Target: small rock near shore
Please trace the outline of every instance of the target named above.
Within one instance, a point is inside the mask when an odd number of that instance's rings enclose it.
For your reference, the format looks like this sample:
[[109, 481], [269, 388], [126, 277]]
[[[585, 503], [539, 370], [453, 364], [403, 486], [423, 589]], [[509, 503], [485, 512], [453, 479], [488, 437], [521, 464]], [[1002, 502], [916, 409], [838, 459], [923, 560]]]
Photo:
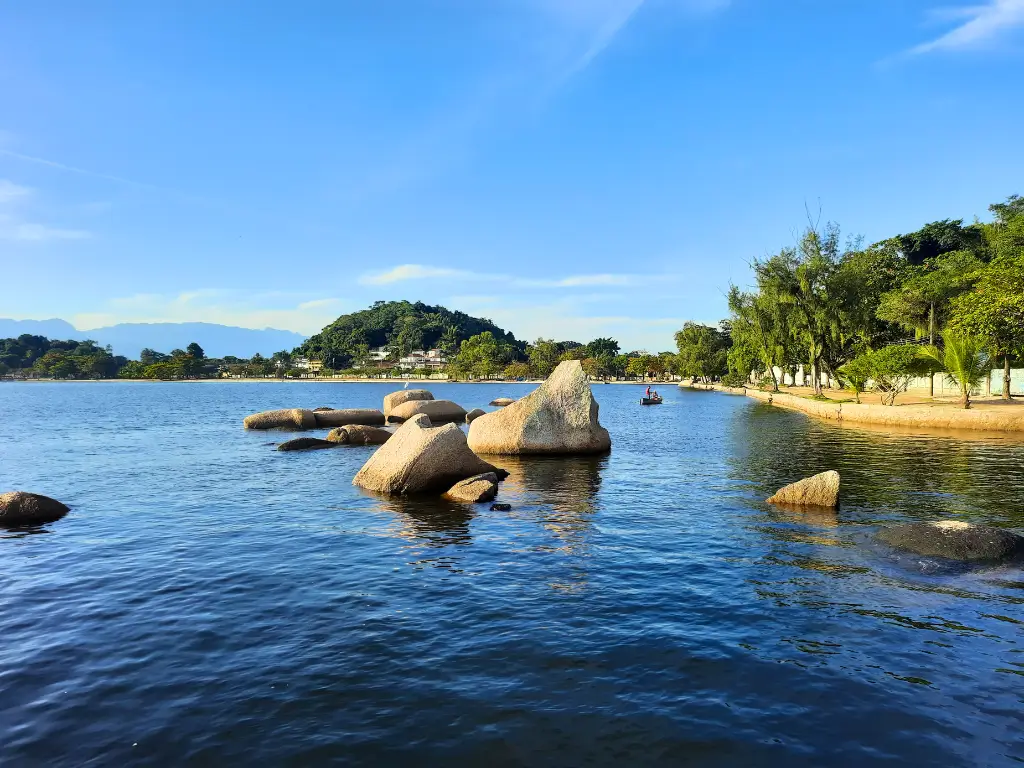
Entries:
[[69, 508], [62, 503], [49, 497], [37, 494], [19, 491], [0, 494], [0, 526], [17, 526], [38, 525], [56, 521], [65, 516], [69, 512]]
[[393, 433], [381, 428], [362, 425], [347, 425], [349, 426], [334, 428], [327, 436], [327, 440], [333, 443], [351, 445], [381, 445], [391, 437]]
[[902, 524], [882, 529], [876, 536], [878, 540], [894, 548], [925, 556], [934, 556], [965, 562], [988, 561], [999, 561], [1024, 556], [1024, 537], [1008, 530], [953, 520], [945, 520], [934, 522], [919, 522]]
[[277, 446], [277, 451], [291, 451], [308, 450], [330, 448], [336, 447], [336, 443], [318, 438], [304, 437], [287, 441]]
[[479, 408], [477, 408], [468, 412], [465, 419], [466, 423], [470, 423], [480, 416], [484, 416], [486, 412]]
[[511, 398], [506, 398], [496, 398], [489, 403], [489, 405], [494, 406], [498, 406], [502, 407], [510, 405], [516, 401]]
[[312, 429], [317, 426], [316, 419], [313, 411], [306, 409], [284, 409], [257, 413], [246, 417], [243, 421], [245, 429], [284, 429], [301, 430]]
[[509, 511], [512, 509], [511, 504], [505, 503], [496, 503], [491, 505], [490, 510], [493, 511]]
[[834, 508], [838, 505], [838, 497], [840, 486], [840, 476], [837, 471], [831, 470], [804, 479], [783, 487], [767, 500], [768, 503], [799, 506]]
[[496, 473], [488, 472], [471, 477], [457, 483], [444, 494], [446, 498], [457, 501], [472, 503], [491, 501], [496, 496], [498, 488], [498, 479]]
[[385, 422], [384, 414], [380, 411], [375, 409], [334, 409], [330, 410], [313, 412], [317, 428], [331, 428], [352, 425], [383, 426]]
[[335, 410], [334, 408], [330, 407], [318, 407], [313, 409], [312, 409], [314, 413], [328, 411]]

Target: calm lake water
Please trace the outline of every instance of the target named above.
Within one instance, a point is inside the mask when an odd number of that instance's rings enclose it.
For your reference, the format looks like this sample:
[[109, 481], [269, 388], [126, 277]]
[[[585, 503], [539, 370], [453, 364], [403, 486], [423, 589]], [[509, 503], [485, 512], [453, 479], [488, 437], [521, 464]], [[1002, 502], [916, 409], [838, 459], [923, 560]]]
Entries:
[[[73, 506], [70, 516], [37, 532], [0, 532], [0, 763], [7, 765], [248, 764], [503, 765], [1009, 765], [1024, 761], [1024, 574], [1019, 567], [955, 568], [935, 561], [896, 555], [870, 541], [879, 523], [951, 517], [1010, 527], [1024, 527], [1024, 442], [893, 435], [829, 426], [740, 397], [666, 389], [664, 406], [638, 407], [641, 387], [595, 386], [614, 449], [608, 457], [496, 460], [512, 473], [499, 492], [511, 513], [429, 499], [389, 500], [362, 494], [349, 481], [373, 449], [354, 447], [304, 453], [274, 452], [282, 433], [243, 432], [240, 421], [249, 412], [280, 407], [377, 407], [393, 386], [369, 384], [0, 384], [0, 490], [27, 489], [51, 495]], [[843, 506], [837, 514], [798, 514], [773, 508], [762, 501], [781, 484], [831, 467], [843, 473]], [[469, 408], [530, 391], [529, 385], [445, 385], [431, 389]]]

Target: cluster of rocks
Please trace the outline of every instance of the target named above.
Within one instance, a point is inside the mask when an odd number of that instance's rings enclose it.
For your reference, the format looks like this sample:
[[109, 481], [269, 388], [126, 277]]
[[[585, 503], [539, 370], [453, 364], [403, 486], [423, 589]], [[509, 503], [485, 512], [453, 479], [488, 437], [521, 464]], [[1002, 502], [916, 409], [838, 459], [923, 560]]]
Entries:
[[[927, 557], [937, 557], [964, 562], [995, 562], [1024, 557], [1024, 536], [1003, 529], [956, 520], [935, 521], [906, 523], [883, 528], [874, 535], [878, 541], [895, 549]], [[787, 507], [817, 509], [832, 509], [837, 508], [841, 477], [837, 471], [827, 471], [801, 480], [779, 489], [767, 502]]]

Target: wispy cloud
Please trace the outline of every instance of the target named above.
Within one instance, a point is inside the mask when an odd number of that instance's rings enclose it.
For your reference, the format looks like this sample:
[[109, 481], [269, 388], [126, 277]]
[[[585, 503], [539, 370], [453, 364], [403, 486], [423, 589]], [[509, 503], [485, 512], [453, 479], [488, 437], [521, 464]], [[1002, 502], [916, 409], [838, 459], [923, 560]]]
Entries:
[[413, 280], [434, 279], [442, 278], [479, 279], [484, 276], [469, 271], [413, 264], [403, 264], [382, 272], [366, 274], [359, 278], [360, 283], [366, 285], [383, 285]]
[[22, 203], [32, 197], [34, 192], [31, 188], [17, 184], [7, 179], [0, 179], [0, 233], [0, 240], [13, 241], [36, 242], [59, 240], [79, 240], [91, 237], [91, 233], [85, 230], [56, 227], [28, 220], [22, 209]]
[[13, 158], [25, 162], [48, 167], [66, 172], [119, 183], [135, 187], [156, 190], [161, 189], [153, 185], [135, 181], [118, 176], [90, 170], [39, 157], [21, 153], [8, 149], [0, 148], [0, 155]]
[[18, 185], [6, 179], [0, 179], [0, 204], [11, 202], [28, 196], [33, 192], [30, 188]]
[[954, 51], [978, 48], [990, 43], [1010, 30], [1024, 25], [1024, 0], [990, 0], [986, 4], [942, 9], [933, 12], [933, 17], [948, 20], [963, 21], [960, 25], [936, 39], [912, 48], [910, 54], [924, 54], [937, 51]]
[[641, 285], [657, 280], [673, 279], [674, 276], [664, 275], [657, 276], [605, 273], [572, 275], [559, 278], [527, 278], [498, 273], [485, 273], [466, 270], [417, 264], [403, 264], [381, 272], [365, 274], [359, 278], [359, 283], [366, 285], [387, 285], [409, 281], [442, 280], [461, 283], [472, 282], [500, 283], [507, 288], [533, 288], [544, 289], [598, 287], [625, 287]]

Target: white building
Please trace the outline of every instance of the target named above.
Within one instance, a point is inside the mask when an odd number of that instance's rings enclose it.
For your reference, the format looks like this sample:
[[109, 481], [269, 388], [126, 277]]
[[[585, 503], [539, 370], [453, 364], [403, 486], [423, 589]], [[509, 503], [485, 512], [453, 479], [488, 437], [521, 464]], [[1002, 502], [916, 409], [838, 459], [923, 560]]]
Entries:
[[447, 361], [442, 352], [436, 348], [429, 350], [415, 350], [399, 360], [399, 367], [403, 370], [408, 370], [427, 369], [433, 371], [438, 371], [442, 369]]

